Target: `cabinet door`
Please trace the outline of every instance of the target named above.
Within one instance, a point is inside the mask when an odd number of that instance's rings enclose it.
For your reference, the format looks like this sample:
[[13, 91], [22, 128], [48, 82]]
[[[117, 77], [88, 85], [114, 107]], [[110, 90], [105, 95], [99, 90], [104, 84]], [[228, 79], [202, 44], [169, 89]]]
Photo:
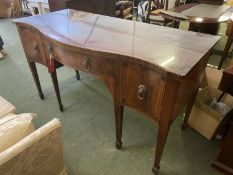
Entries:
[[164, 80], [159, 72], [155, 72], [143, 67], [136, 64], [130, 64], [124, 63], [123, 66], [123, 93], [122, 91], [123, 99], [123, 104], [130, 106], [148, 115], [149, 116], [153, 116], [152, 120], [158, 120], [160, 113], [165, 86], [165, 80]]

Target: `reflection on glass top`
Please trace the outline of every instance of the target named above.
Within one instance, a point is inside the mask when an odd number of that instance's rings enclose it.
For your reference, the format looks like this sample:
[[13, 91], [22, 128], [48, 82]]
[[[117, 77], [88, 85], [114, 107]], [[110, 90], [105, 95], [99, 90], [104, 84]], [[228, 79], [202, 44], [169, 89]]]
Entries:
[[97, 51], [112, 53], [117, 55], [121, 55], [143, 60], [150, 63], [157, 65], [172, 73], [183, 76], [187, 74], [190, 70], [214, 45], [219, 39], [219, 37], [215, 36], [192, 32], [175, 29], [132, 21], [83, 12], [72, 10], [64, 10], [42, 15], [40, 15], [18, 19], [13, 22], [31, 24], [45, 35], [53, 39], [61, 42], [79, 47]]

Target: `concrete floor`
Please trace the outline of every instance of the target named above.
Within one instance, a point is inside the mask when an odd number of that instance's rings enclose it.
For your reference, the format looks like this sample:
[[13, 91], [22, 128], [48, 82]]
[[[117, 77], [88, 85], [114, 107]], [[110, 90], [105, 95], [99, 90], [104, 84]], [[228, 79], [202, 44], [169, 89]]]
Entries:
[[[151, 123], [148, 119], [141, 114], [131, 109], [126, 107], [124, 115], [123, 138], [123, 148], [120, 152], [114, 148], [115, 136], [113, 101], [106, 87], [92, 76], [85, 73], [81, 73], [81, 81], [76, 81], [74, 71], [66, 67], [58, 69], [58, 75], [62, 99], [65, 109], [64, 113], [59, 112], [58, 106], [50, 77], [45, 67], [38, 65], [38, 69], [42, 87], [45, 96], [45, 100], [41, 101], [38, 95], [29, 69], [26, 60], [16, 28], [8, 19], [0, 19], [0, 34], [3, 38], [5, 42], [5, 48], [9, 55], [4, 59], [0, 61], [0, 95], [14, 104], [17, 108], [17, 113], [32, 112], [39, 114], [34, 124], [38, 127], [56, 117], [60, 119], [63, 129], [64, 151], [65, 162], [67, 166], [70, 175], [148, 175], [152, 174], [151, 169], [153, 164], [157, 130], [155, 125]], [[209, 141], [190, 128], [183, 132], [179, 129], [183, 117], [179, 116], [172, 126], [170, 132], [161, 162], [161, 166], [160, 175], [217, 175], [220, 173], [209, 166], [218, 146], [218, 141]]]

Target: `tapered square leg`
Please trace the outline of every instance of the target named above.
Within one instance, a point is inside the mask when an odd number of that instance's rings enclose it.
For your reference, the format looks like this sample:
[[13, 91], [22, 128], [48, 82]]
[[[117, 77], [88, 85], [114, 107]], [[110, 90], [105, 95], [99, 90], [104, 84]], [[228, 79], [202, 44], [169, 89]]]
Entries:
[[159, 126], [158, 131], [157, 137], [157, 141], [155, 155], [155, 159], [154, 164], [152, 168], [152, 171], [154, 175], [157, 175], [159, 172], [160, 166], [160, 162], [162, 155], [165, 145], [169, 131], [169, 128], [161, 126]]
[[115, 144], [116, 148], [120, 150], [122, 146], [122, 142], [121, 140], [122, 136], [122, 132], [123, 116], [124, 107], [123, 105], [115, 104], [114, 107], [115, 113], [115, 117], [116, 133], [116, 140]]
[[38, 91], [39, 96], [41, 99], [42, 100], [44, 99], [44, 95], [42, 91], [40, 83], [39, 78], [37, 71], [36, 65], [35, 62], [29, 62], [28, 60], [28, 64], [30, 69], [35, 83]]
[[56, 69], [55, 70], [55, 71], [51, 73], [50, 73], [54, 88], [57, 98], [57, 99], [59, 106], [60, 111], [63, 112], [64, 111], [62, 102], [61, 101], [60, 92], [58, 83]]
[[193, 106], [198, 92], [198, 90], [195, 91], [197, 92], [195, 92], [187, 105], [185, 114], [183, 122], [181, 126], [181, 129], [184, 130], [186, 129], [188, 124], [187, 125], [189, 117]]

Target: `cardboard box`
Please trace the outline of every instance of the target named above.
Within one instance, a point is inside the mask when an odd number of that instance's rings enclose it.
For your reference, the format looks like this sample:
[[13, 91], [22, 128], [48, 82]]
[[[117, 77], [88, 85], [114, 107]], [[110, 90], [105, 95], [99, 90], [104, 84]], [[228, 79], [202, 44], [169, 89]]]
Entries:
[[207, 66], [203, 77], [203, 78], [202, 82], [200, 86], [200, 88], [211, 87], [217, 89], [221, 80], [222, 76], [222, 71], [214, 68], [208, 67]]
[[[209, 87], [205, 87], [207, 88], [202, 89], [199, 91], [194, 105], [189, 118], [188, 123], [190, 127], [194, 129], [209, 140], [214, 136], [217, 129], [223, 119], [223, 116], [222, 116], [217, 112], [209, 106], [210, 102], [215, 98], [217, 99], [220, 95], [222, 91]], [[233, 97], [229, 95], [226, 94], [222, 99], [221, 101], [229, 106], [232, 106], [233, 102]]]

